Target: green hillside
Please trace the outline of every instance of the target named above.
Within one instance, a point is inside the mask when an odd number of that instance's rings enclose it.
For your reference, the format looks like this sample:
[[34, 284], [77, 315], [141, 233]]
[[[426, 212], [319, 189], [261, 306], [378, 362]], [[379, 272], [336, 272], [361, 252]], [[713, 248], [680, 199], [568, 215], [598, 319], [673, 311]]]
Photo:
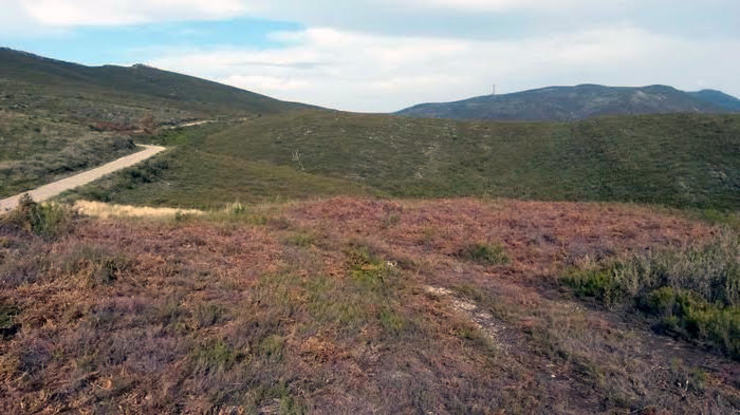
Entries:
[[105, 103], [153, 109], [164, 107], [174, 110], [190, 112], [194, 115], [220, 115], [252, 113], [277, 113], [307, 106], [300, 104], [288, 103], [236, 88], [197, 78], [140, 65], [129, 67], [112, 66], [92, 67], [59, 61], [0, 47], [0, 80], [4, 81], [3, 90], [8, 94], [10, 88], [23, 92], [34, 91], [53, 96], [98, 99]]
[[9, 196], [117, 158], [135, 150], [133, 142], [143, 130], [151, 131], [193, 120], [238, 118], [258, 114], [274, 114], [308, 107], [304, 105], [284, 102], [250, 92], [204, 80], [139, 65], [130, 68], [111, 66], [91, 67], [58, 61], [0, 47], [0, 197]]
[[626, 201], [684, 207], [736, 209], [740, 206], [740, 115], [671, 115], [601, 118], [574, 123], [472, 123], [321, 111], [305, 111], [161, 135], [156, 141], [176, 148], [163, 159], [80, 191], [83, 196], [118, 202], [202, 207], [234, 202], [300, 198], [347, 192], [409, 197], [485, 196], [548, 200]]
[[[206, 207], [239, 201], [289, 200], [340, 194], [365, 194], [398, 197], [437, 197], [482, 196], [551, 200], [632, 201], [682, 207], [737, 209], [740, 204], [740, 115], [684, 114], [604, 117], [575, 122], [474, 122], [344, 113], [288, 103], [212, 82], [139, 65], [132, 67], [87, 67], [0, 48], [0, 118], [5, 122], [0, 132], [0, 174], [4, 174], [0, 195], [8, 195], [131, 152], [133, 140], [152, 140], [173, 148], [161, 157], [77, 192], [87, 197], [128, 203]], [[585, 97], [589, 115], [599, 114], [598, 109], [627, 108], [659, 102], [676, 110], [693, 104], [702, 111], [715, 111], [713, 104], [672, 88], [657, 86], [637, 90], [586, 85], [577, 87], [579, 93], [567, 95], [569, 89], [549, 88], [529, 92], [550, 97], [542, 102], [566, 111]], [[183, 130], [165, 130], [156, 128], [201, 119], [217, 120], [214, 124]], [[516, 108], [536, 119], [548, 116], [541, 108], [524, 105]], [[154, 138], [134, 132], [143, 129], [160, 133]], [[606, 89], [613, 99], [598, 101]]]

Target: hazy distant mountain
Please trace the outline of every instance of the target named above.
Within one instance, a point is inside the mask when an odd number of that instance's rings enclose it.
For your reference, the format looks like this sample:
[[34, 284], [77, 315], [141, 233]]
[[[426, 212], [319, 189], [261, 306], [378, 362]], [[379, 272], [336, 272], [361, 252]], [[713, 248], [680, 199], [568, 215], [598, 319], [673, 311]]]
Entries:
[[483, 96], [450, 103], [440, 103], [422, 104], [400, 111], [400, 115], [429, 118], [502, 120], [561, 121], [585, 119], [593, 116], [610, 115], [681, 113], [716, 113], [740, 111], [740, 100], [718, 91], [684, 92], [668, 86], [658, 85], [643, 87], [611, 87], [587, 84], [573, 87], [551, 87], [509, 94]]
[[732, 112], [740, 112], [740, 99], [716, 90], [707, 89], [697, 92], [689, 92], [688, 94], [694, 97], [722, 108], [723, 109]]

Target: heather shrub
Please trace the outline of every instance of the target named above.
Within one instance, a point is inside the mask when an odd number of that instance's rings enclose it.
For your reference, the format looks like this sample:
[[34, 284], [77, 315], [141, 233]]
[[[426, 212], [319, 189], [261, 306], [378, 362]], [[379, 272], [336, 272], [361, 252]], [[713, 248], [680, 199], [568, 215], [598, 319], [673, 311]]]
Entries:
[[103, 285], [110, 285], [120, 278], [122, 275], [131, 270], [132, 262], [129, 258], [119, 254], [113, 254], [102, 248], [94, 246], [83, 246], [72, 252], [64, 261], [65, 270], [68, 275], [80, 277], [87, 285], [92, 288]]

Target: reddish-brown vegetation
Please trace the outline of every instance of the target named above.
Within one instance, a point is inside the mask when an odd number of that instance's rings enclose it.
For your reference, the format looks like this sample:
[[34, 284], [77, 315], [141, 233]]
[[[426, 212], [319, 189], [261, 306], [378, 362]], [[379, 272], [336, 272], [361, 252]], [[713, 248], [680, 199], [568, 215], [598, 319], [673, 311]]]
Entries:
[[132, 132], [138, 129], [137, 127], [129, 123], [114, 122], [108, 121], [101, 121], [90, 124], [90, 129], [94, 131], [103, 132]]
[[[350, 413], [662, 413], [731, 413], [740, 407], [737, 363], [652, 333], [643, 321], [630, 321], [601, 309], [588, 309], [557, 288], [556, 277], [561, 270], [590, 258], [609, 257], [712, 238], [715, 228], [641, 208], [616, 205], [463, 200], [404, 202], [343, 198], [235, 212], [226, 218], [190, 218], [176, 223], [82, 219], [71, 234], [47, 242], [8, 226], [0, 228], [0, 303], [13, 309], [14, 332], [0, 342], [0, 406], [10, 413], [98, 412], [103, 413]], [[490, 266], [468, 260], [458, 254], [471, 243], [502, 245], [510, 261]]]

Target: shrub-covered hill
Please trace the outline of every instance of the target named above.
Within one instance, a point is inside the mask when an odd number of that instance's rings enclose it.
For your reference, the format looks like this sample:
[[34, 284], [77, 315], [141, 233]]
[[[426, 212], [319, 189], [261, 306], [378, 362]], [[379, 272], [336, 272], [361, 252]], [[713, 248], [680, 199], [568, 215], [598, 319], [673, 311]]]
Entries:
[[[191, 113], [216, 115], [254, 113], [276, 113], [308, 106], [281, 101], [262, 95], [202, 79], [141, 65], [126, 67], [109, 65], [98, 67], [91, 67], [52, 59], [0, 47], [0, 79], [3, 92], [15, 99], [14, 104], [20, 106], [32, 106], [36, 100], [45, 98], [57, 105], [60, 111], [64, 111], [66, 106], [71, 106], [67, 110], [74, 112], [78, 106], [89, 100], [99, 101], [103, 104], [147, 108], [153, 111], [163, 108]], [[29, 102], [22, 102], [25, 95]], [[54, 96], [63, 100], [52, 100]]]
[[236, 200], [253, 201], [278, 198], [289, 199], [321, 195], [369, 193], [405, 197], [485, 196], [548, 200], [626, 201], [684, 207], [736, 209], [740, 206], [740, 115], [668, 115], [607, 117], [571, 123], [504, 123], [425, 120], [377, 115], [362, 115], [323, 111], [306, 111], [251, 119], [247, 121], [166, 133], [156, 140], [175, 149], [161, 160], [112, 178], [82, 192], [87, 197], [127, 203], [195, 206], [216, 206]]

